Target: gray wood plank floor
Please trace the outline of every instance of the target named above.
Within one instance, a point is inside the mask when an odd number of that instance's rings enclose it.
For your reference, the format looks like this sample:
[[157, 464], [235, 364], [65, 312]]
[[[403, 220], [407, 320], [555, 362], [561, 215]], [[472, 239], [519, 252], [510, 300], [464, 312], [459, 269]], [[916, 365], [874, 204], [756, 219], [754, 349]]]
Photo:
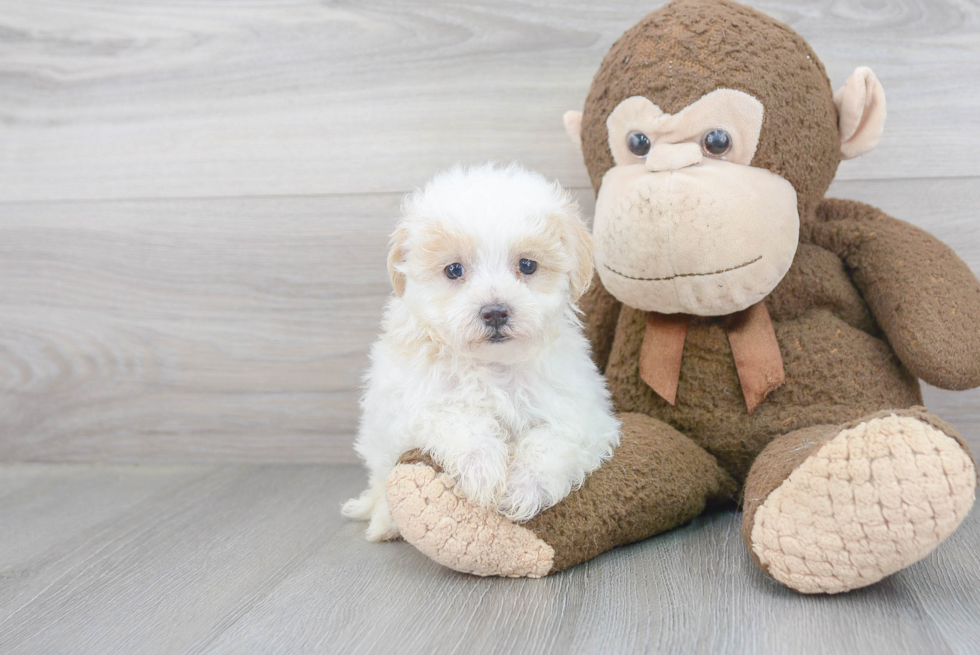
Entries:
[[677, 530], [609, 553], [569, 571], [541, 580], [481, 579], [443, 569], [405, 543], [371, 544], [361, 538], [362, 525], [342, 521], [337, 506], [365, 482], [361, 469], [352, 465], [178, 465], [6, 464], [0, 470], [0, 652], [7, 653], [557, 653], [924, 653], [976, 653], [980, 634], [980, 557], [975, 546], [980, 534], [980, 514], [973, 512], [960, 530], [927, 559], [871, 588], [836, 597], [806, 597], [787, 591], [763, 576], [748, 557], [738, 532], [739, 516], [728, 511], [705, 516]]
[[[835, 598], [799, 597], [764, 578], [741, 546], [736, 513], [718, 513], [545, 580], [477, 579], [442, 569], [404, 543], [369, 545], [337, 509], [365, 483], [350, 446], [357, 419], [357, 384], [388, 292], [383, 253], [401, 195], [451, 163], [519, 160], [574, 189], [588, 215], [593, 205], [584, 166], [562, 131], [561, 112], [581, 106], [594, 71], [613, 40], [661, 1], [443, 0], [158, 2], [0, 1], [0, 461], [78, 462], [62, 464], [0, 464], [0, 653], [616, 653], [980, 653], [980, 518], [975, 511], [939, 552], [873, 588]], [[973, 0], [750, 0], [801, 33], [821, 56], [835, 87], [858, 65], [871, 65], [886, 88], [890, 116], [878, 151], [842, 165], [830, 195], [863, 200], [936, 233], [980, 273], [980, 238], [975, 199], [980, 177], [980, 7]], [[926, 388], [926, 403], [961, 429], [980, 453], [980, 390], [957, 394]]]

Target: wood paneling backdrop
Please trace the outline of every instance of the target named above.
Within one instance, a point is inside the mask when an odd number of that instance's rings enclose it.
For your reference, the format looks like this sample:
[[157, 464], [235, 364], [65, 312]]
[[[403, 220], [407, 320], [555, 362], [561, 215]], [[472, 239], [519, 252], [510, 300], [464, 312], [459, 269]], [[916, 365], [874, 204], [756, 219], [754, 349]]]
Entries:
[[[660, 2], [360, 1], [121, 2], [0, 0], [0, 460], [180, 460], [351, 461], [358, 382], [386, 295], [385, 244], [401, 195], [451, 163], [518, 160], [573, 187], [590, 211], [591, 193], [580, 157], [563, 135], [561, 112], [581, 106], [593, 73], [614, 38]], [[792, 26], [814, 45], [836, 88], [857, 65], [871, 65], [887, 89], [889, 116], [884, 139], [873, 154], [842, 165], [831, 194], [868, 201], [938, 234], [980, 272], [980, 231], [977, 226], [980, 167], [980, 4], [967, 0], [771, 1], [751, 2]], [[980, 394], [927, 391], [929, 404], [965, 429], [980, 425]]]

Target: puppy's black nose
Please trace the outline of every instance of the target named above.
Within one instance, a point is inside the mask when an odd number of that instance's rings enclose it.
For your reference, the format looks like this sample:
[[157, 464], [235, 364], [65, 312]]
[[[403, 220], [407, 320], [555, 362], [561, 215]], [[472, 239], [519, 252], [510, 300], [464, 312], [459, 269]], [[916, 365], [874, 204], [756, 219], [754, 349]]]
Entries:
[[497, 330], [506, 324], [508, 320], [510, 311], [509, 306], [502, 304], [493, 304], [483, 306], [480, 311], [480, 314], [484, 324]]

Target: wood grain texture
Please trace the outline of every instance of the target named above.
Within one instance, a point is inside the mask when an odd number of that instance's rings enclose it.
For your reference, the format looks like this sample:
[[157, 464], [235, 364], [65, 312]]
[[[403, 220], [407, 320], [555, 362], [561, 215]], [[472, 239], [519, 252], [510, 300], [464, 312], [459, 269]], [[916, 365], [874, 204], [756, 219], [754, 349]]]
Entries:
[[[342, 522], [337, 506], [365, 484], [360, 466], [215, 465], [219, 462], [352, 462], [358, 384], [388, 291], [384, 249], [402, 194], [455, 161], [519, 160], [575, 189], [587, 214], [593, 206], [584, 167], [560, 127], [563, 110], [580, 107], [598, 63], [615, 37], [662, 2], [447, 1], [125, 2], [0, 0], [0, 460], [210, 462], [205, 465], [0, 464], [0, 652], [159, 653], [323, 652], [336, 653], [975, 653], [980, 636], [980, 559], [976, 551], [980, 520], [975, 511], [940, 551], [868, 590], [833, 598], [797, 596], [766, 579], [745, 555], [735, 514], [719, 513], [542, 581], [476, 579], [441, 568], [404, 543], [371, 545], [361, 538], [362, 525]], [[752, 3], [799, 30], [821, 56], [836, 86], [858, 65], [871, 65], [887, 89], [890, 119], [878, 151], [842, 166], [831, 194], [867, 201], [939, 235], [980, 272], [980, 237], [974, 200], [980, 179], [980, 5], [969, 0], [767, 0]], [[928, 405], [960, 428], [980, 453], [980, 393], [925, 390]]]
[[[447, 2], [432, 0], [315, 3], [307, 0], [104, 4], [89, 0], [28, 3], [0, 0], [0, 460], [354, 462], [350, 445], [357, 421], [357, 388], [388, 290], [384, 267], [385, 246], [402, 194], [455, 161], [520, 160], [575, 189], [588, 215], [593, 205], [583, 164], [562, 131], [560, 114], [582, 102], [598, 62], [618, 34], [662, 2], [555, 3], [550, 0]], [[980, 142], [980, 5], [962, 0], [821, 1], [768, 0], [751, 3], [787, 22], [811, 42], [837, 85], [860, 63], [873, 66], [889, 93], [889, 119], [884, 141], [873, 154], [843, 164], [831, 194], [866, 200], [938, 234], [980, 272], [980, 238], [974, 200], [980, 165], [972, 144]], [[957, 394], [928, 390], [928, 404], [957, 424], [980, 420], [980, 391]]]
[[[0, 200], [277, 195], [405, 191], [456, 160], [515, 159], [578, 187], [587, 185], [582, 165], [563, 133], [560, 117], [566, 109], [580, 108], [597, 65], [615, 38], [661, 1], [562, 2], [547, 0], [453, 2], [378, 0], [367, 2], [149, 2], [106, 3], [58, 1], [29, 3], [0, 1], [0, 144]], [[889, 124], [878, 152], [842, 167], [842, 179], [979, 175], [980, 163], [971, 146], [979, 141], [980, 5], [962, 0], [805, 1], [768, 0], [749, 3], [786, 22], [808, 39], [825, 63], [835, 88], [860, 64], [875, 69], [888, 94]]]
[[[0, 226], [0, 434], [0, 459], [81, 461], [200, 460], [327, 462], [356, 461], [351, 445], [358, 417], [358, 386], [389, 288], [385, 266], [386, 240], [397, 215], [400, 194], [367, 194], [342, 196], [6, 204]], [[957, 248], [974, 271], [980, 271], [980, 234], [973, 195], [977, 179], [952, 179], [837, 182], [830, 193], [869, 202], [927, 229]], [[980, 392], [927, 392], [928, 404], [955, 424], [980, 425]], [[576, 190], [584, 211], [592, 215], [591, 190]]]
[[[914, 654], [975, 653], [979, 638], [980, 562], [973, 546], [980, 534], [980, 519], [975, 511], [956, 534], [924, 560], [870, 588], [834, 597], [799, 596], [766, 578], [745, 553], [736, 513], [709, 514], [677, 530], [606, 554], [586, 564], [542, 580], [482, 579], [445, 570], [403, 542], [373, 545], [362, 539], [363, 524], [340, 521], [338, 503], [359, 491], [365, 477], [356, 466], [260, 466], [182, 467], [19, 464], [0, 466], [4, 533], [35, 530], [34, 549], [0, 549], [0, 652], [283, 653], [589, 653]], [[75, 489], [79, 504], [94, 503], [101, 509], [90, 515], [80, 512], [66, 531], [61, 514], [35, 511], [38, 505], [60, 505], [66, 488]]]
[[[181, 652], [193, 644], [203, 645], [236, 621], [239, 612], [276, 586], [299, 562], [305, 561], [340, 524], [337, 488], [355, 486], [362, 474], [352, 467], [332, 470], [314, 467], [222, 467], [201, 476], [197, 471], [175, 469], [169, 488], [123, 508], [110, 520], [90, 521], [90, 526], [71, 538], [52, 543], [42, 538], [35, 539], [35, 553], [4, 561], [0, 601], [0, 652]], [[24, 520], [44, 520], [57, 527], [58, 518], [14, 506]], [[105, 479], [121, 474], [141, 475], [143, 470], [102, 469]], [[99, 484], [75, 479], [71, 484], [80, 494]], [[57, 480], [66, 468], [48, 468], [46, 477]], [[17, 517], [9, 517], [5, 529], [18, 529]], [[191, 479], [179, 485], [181, 476]]]
[[7, 205], [0, 228], [0, 396], [0, 459], [29, 459], [250, 458], [297, 460], [350, 458], [349, 443], [356, 424], [356, 386], [389, 289], [384, 266], [386, 242], [398, 204], [398, 196], [337, 196], [324, 198], [157, 201]]

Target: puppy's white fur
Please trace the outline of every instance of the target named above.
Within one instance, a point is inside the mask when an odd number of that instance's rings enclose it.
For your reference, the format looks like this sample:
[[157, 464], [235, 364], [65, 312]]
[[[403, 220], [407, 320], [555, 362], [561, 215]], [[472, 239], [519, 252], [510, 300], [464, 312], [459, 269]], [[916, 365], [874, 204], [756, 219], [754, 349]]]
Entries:
[[[360, 497], [343, 504], [345, 516], [370, 522], [366, 535], [374, 542], [399, 536], [385, 501], [385, 480], [401, 455], [415, 447], [431, 454], [457, 482], [462, 492], [475, 504], [498, 509], [513, 520], [524, 521], [560, 501], [608, 458], [619, 443], [619, 428], [603, 378], [594, 365], [575, 304], [592, 278], [591, 238], [579, 220], [577, 206], [559, 186], [515, 165], [504, 168], [489, 166], [445, 172], [405, 199], [402, 220], [393, 235], [388, 267], [396, 293], [386, 307], [381, 338], [371, 349], [356, 449], [369, 470], [369, 487]], [[481, 315], [485, 305], [506, 304], [510, 317], [495, 342]], [[466, 273], [458, 279], [448, 279], [445, 268], [452, 263], [462, 263]], [[518, 269], [521, 258], [537, 262], [537, 270], [528, 276]]]

